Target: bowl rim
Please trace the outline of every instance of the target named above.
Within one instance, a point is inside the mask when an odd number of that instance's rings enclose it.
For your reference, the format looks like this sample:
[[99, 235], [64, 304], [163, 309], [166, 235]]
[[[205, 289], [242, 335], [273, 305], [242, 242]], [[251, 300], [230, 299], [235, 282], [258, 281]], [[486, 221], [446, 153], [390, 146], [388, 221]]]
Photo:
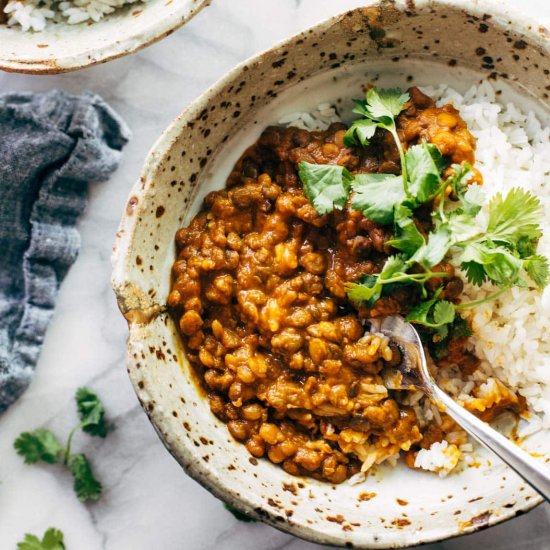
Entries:
[[190, 8], [183, 6], [179, 7], [171, 16], [160, 19], [153, 25], [139, 32], [131, 34], [122, 40], [117, 40], [116, 38], [93, 51], [93, 58], [89, 51], [76, 54], [68, 53], [62, 56], [58, 56], [54, 60], [46, 58], [29, 61], [15, 60], [0, 58], [0, 71], [36, 75], [51, 75], [69, 72], [105, 63], [137, 52], [161, 40], [174, 32], [190, 20], [204, 8], [210, 5], [213, 0], [197, 0], [196, 4]]
[[[390, 3], [399, 11], [429, 7], [435, 5], [463, 10], [474, 15], [490, 14], [503, 27], [507, 27], [528, 38], [532, 42], [550, 50], [550, 31], [534, 19], [525, 15], [512, 5], [504, 5], [496, 0], [478, 0], [474, 3], [467, 0], [366, 0], [362, 6], [346, 10], [319, 21], [303, 30], [273, 44], [239, 63], [188, 104], [157, 139], [146, 156], [140, 176], [130, 191], [129, 197], [136, 197], [139, 201], [147, 195], [153, 181], [151, 177], [173, 144], [184, 130], [188, 121], [202, 111], [209, 97], [220, 93], [226, 84], [241, 72], [262, 59], [269, 52], [290, 45], [313, 30], [318, 33], [335, 24], [349, 14], [370, 7]], [[296, 525], [289, 522], [281, 523], [269, 508], [262, 509], [260, 514], [248, 503], [243, 495], [237, 497], [232, 490], [219, 486], [215, 478], [202, 475], [188, 457], [179, 456], [162, 434], [162, 417], [154, 412], [147, 415], [163, 444], [188, 475], [216, 497], [249, 516], [281, 531], [314, 543], [346, 547], [346, 541], [334, 538], [308, 526]], [[112, 286], [121, 312], [129, 324], [128, 354], [127, 359], [129, 365], [134, 361], [131, 352], [133, 342], [139, 340], [141, 327], [125, 314], [129, 311], [127, 305], [135, 289], [127, 283], [127, 275], [135, 268], [129, 260], [129, 246], [132, 239], [133, 229], [137, 224], [136, 217], [124, 213], [119, 226], [113, 248], [112, 265]], [[404, 540], [386, 545], [353, 543], [354, 548], [414, 548], [430, 543], [462, 537], [508, 521], [533, 509], [545, 501], [539, 495], [523, 502], [518, 508], [500, 510], [498, 517], [492, 515], [487, 523], [474, 524], [465, 530], [454, 525], [444, 534], [425, 531], [415, 540]], [[145, 302], [145, 309], [148, 313], [151, 308], [157, 313], [162, 310], [162, 305]], [[138, 381], [129, 368], [129, 375], [135, 391], [139, 396]]]

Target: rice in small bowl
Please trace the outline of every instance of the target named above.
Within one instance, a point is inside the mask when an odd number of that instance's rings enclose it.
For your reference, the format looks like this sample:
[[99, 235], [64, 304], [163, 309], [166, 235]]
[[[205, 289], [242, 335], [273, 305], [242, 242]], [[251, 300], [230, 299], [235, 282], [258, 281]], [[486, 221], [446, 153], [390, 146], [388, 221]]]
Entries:
[[161, 0], [8, 0], [0, 2], [0, 70], [37, 74], [54, 74], [77, 69], [124, 56], [165, 37], [187, 21], [208, 4], [211, 0], [176, 0], [167, 3]]
[[[491, 142], [497, 134], [514, 149], [512, 165], [526, 172], [534, 167], [528, 160], [533, 150], [545, 150], [547, 115], [543, 105], [548, 49], [546, 38], [529, 30], [529, 22], [480, 4], [465, 13], [460, 3], [417, 2], [414, 10], [404, 3], [359, 9], [333, 19], [295, 37], [235, 69], [182, 114], [157, 142], [131, 195], [115, 246], [113, 281], [120, 307], [130, 327], [128, 370], [139, 398], [166, 446], [191, 476], [236, 508], [281, 529], [316, 542], [368, 548], [406, 546], [445, 538], [497, 523], [539, 503], [539, 497], [494, 457], [468, 443], [454, 449], [449, 443], [433, 447], [418, 458], [417, 470], [411, 471], [401, 464], [375, 467], [368, 476], [336, 485], [290, 475], [265, 460], [255, 459], [228, 435], [225, 425], [215, 418], [197, 385], [173, 321], [165, 306], [170, 287], [170, 267], [175, 259], [174, 233], [189, 223], [209, 191], [220, 189], [243, 150], [255, 141], [266, 125], [298, 123], [308, 128], [341, 118], [350, 121], [351, 99], [360, 96], [364, 83], [380, 87], [417, 85], [440, 99], [452, 100], [478, 137], [478, 162], [487, 163], [496, 150]], [[481, 398], [492, 399], [500, 387], [492, 381], [508, 375], [488, 367], [480, 380], [458, 380], [448, 371], [442, 385], [459, 399], [468, 399], [474, 385], [483, 386]], [[535, 431], [524, 445], [531, 451], [541, 455], [549, 452], [546, 434], [541, 429], [544, 417], [533, 403], [527, 430]], [[411, 395], [411, 406], [417, 406], [419, 415], [438, 414], [424, 399]], [[519, 391], [533, 391], [533, 374], [517, 383]], [[548, 174], [543, 167], [537, 185], [544, 190]], [[463, 40], [464, 48], [447, 40], [451, 33]], [[482, 131], [488, 128], [493, 134], [488, 143], [483, 142]], [[507, 104], [521, 105], [522, 114], [513, 113]], [[506, 315], [493, 303], [494, 317]], [[490, 70], [482, 57], [490, 56], [494, 61]], [[522, 125], [528, 141], [517, 130]]]

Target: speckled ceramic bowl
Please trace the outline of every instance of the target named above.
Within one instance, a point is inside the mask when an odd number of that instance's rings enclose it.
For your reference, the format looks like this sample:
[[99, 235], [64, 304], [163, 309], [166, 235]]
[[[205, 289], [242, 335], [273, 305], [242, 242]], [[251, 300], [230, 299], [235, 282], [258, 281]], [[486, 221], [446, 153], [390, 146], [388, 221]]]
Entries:
[[[121, 310], [129, 324], [128, 370], [139, 399], [165, 445], [188, 473], [211, 492], [255, 518], [308, 540], [357, 548], [384, 548], [404, 546], [447, 538], [498, 523], [534, 506], [541, 499], [499, 461], [482, 453], [477, 466], [445, 478], [403, 467], [380, 469], [360, 485], [342, 484], [338, 486], [290, 476], [267, 460], [257, 460], [231, 438], [225, 426], [213, 416], [192, 375], [173, 322], [165, 308], [170, 281], [170, 268], [175, 256], [174, 232], [195, 215], [207, 191], [222, 187], [230, 169], [247, 145], [252, 144], [265, 126], [276, 121], [285, 113], [310, 109], [323, 101], [337, 102], [345, 113], [351, 98], [359, 94], [361, 84], [394, 85], [448, 83], [462, 90], [484, 78], [496, 79], [505, 96], [529, 103], [544, 115], [550, 66], [548, 31], [512, 14], [500, 12], [498, 5], [484, 1], [406, 1], [365, 7], [345, 13], [304, 32], [237, 67], [184, 111], [155, 144], [128, 201], [115, 246], [113, 282]], [[543, 437], [529, 443], [540, 452], [549, 452], [550, 441]]]
[[22, 32], [20, 28], [11, 28], [0, 24], [0, 70], [36, 74], [53, 74], [82, 68], [91, 65], [108, 61], [126, 55], [168, 36], [192, 17], [201, 9], [209, 4], [211, 0], [150, 0], [146, 2], [137, 2], [119, 10], [96, 23], [91, 24], [87, 22], [76, 25], [58, 24], [42, 32]]

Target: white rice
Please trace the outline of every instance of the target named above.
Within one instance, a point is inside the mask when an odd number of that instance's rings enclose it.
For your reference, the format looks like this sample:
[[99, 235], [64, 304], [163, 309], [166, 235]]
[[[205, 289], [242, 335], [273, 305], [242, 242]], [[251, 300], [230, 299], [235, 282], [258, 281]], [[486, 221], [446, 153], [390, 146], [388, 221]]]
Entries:
[[462, 457], [462, 453], [456, 445], [450, 444], [446, 441], [433, 443], [429, 449], [421, 449], [417, 454], [415, 461], [415, 467], [439, 473], [439, 477], [444, 477], [454, 469], [458, 464]]
[[[501, 295], [497, 300], [469, 310], [464, 314], [471, 323], [474, 334], [471, 338], [474, 353], [481, 359], [480, 369], [465, 379], [457, 368], [438, 369], [438, 381], [442, 388], [462, 403], [470, 398], [474, 388], [487, 392], [496, 387], [496, 378], [526, 398], [530, 412], [528, 420], [521, 422], [517, 436], [526, 437], [542, 429], [550, 428], [550, 286], [542, 291], [533, 286], [525, 289], [514, 288]], [[477, 140], [476, 165], [483, 175], [486, 204], [479, 216], [480, 222], [486, 221], [488, 200], [497, 192], [507, 193], [511, 188], [519, 186], [530, 191], [540, 199], [544, 210], [543, 233], [537, 252], [550, 258], [550, 128], [543, 126], [535, 114], [511, 103], [501, 103], [492, 82], [485, 81], [479, 85], [471, 87], [464, 95], [444, 85], [434, 88], [423, 87], [423, 91], [437, 100], [439, 105], [453, 103]], [[445, 441], [433, 444], [430, 449], [418, 451], [415, 466], [445, 475], [455, 467], [463, 453], [471, 453], [474, 448], [471, 443], [457, 441], [458, 446]], [[327, 128], [329, 124], [339, 120], [337, 110], [325, 102], [312, 113], [293, 113], [280, 120], [280, 124], [295, 125], [308, 130]], [[440, 412], [419, 392], [410, 392], [405, 401], [415, 409], [421, 425], [434, 421], [441, 423]], [[464, 301], [480, 300], [495, 289], [489, 285], [479, 287], [465, 283]], [[471, 456], [465, 455], [466, 464], [474, 461]]]
[[42, 31], [51, 24], [60, 23], [76, 24], [88, 21], [96, 22], [121, 7], [141, 1], [148, 0], [9, 0], [3, 11], [8, 15], [7, 26], [20, 27], [24, 31]]
[[[507, 193], [511, 188], [519, 186], [530, 191], [539, 198], [543, 207], [543, 233], [537, 252], [550, 258], [550, 128], [543, 127], [533, 112], [524, 112], [516, 105], [509, 103], [503, 105], [498, 102], [494, 87], [486, 81], [479, 86], [471, 88], [463, 97], [448, 88], [425, 91], [441, 98], [441, 103], [453, 102], [477, 140], [476, 167], [482, 172], [484, 179], [483, 188], [488, 200], [497, 192]], [[527, 289], [513, 288], [494, 301], [470, 310], [467, 315], [472, 324], [474, 351], [482, 361], [481, 370], [487, 377], [493, 375], [526, 398], [531, 410], [540, 417], [531, 419], [537, 427], [550, 428], [550, 286], [541, 291], [533, 286]], [[492, 290], [490, 285], [481, 288], [466, 283], [465, 301], [483, 299]], [[487, 221], [487, 207], [480, 214], [480, 221]], [[520, 434], [532, 431], [532, 426], [520, 428]]]

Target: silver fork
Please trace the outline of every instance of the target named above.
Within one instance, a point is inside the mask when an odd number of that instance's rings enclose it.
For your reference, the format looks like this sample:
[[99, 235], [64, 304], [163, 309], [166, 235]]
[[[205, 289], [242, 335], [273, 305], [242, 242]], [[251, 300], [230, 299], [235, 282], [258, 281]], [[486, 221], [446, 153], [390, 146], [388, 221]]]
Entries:
[[371, 320], [371, 330], [388, 336], [400, 349], [402, 358], [400, 364], [396, 367], [386, 369], [383, 373], [385, 384], [389, 389], [415, 389], [424, 393], [442, 410], [450, 416], [467, 432], [495, 454], [515, 471], [545, 499], [550, 501], [550, 470], [499, 432], [466, 410], [445, 393], [435, 382], [429, 372], [423, 347], [419, 335], [412, 325], [399, 316], [390, 316], [381, 320], [375, 319]]

